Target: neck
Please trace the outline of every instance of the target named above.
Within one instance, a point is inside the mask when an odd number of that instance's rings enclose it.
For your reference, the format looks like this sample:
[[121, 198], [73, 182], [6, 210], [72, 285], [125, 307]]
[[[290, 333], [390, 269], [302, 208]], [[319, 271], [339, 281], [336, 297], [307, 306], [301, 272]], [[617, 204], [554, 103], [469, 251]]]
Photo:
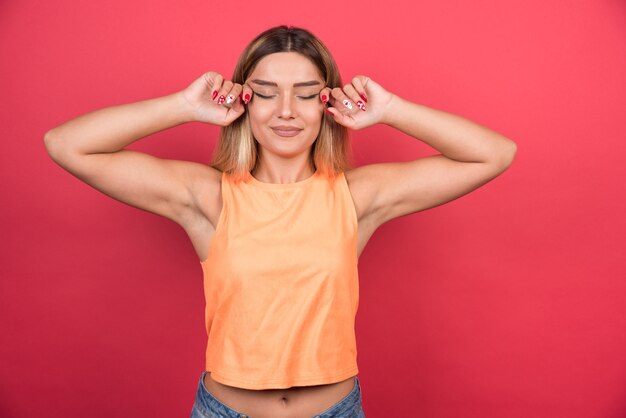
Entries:
[[299, 167], [293, 166], [288, 166], [282, 167], [274, 165], [269, 165], [257, 164], [251, 172], [251, 173], [257, 180], [268, 183], [292, 183], [302, 181], [312, 176], [316, 170], [312, 165], [308, 164]]

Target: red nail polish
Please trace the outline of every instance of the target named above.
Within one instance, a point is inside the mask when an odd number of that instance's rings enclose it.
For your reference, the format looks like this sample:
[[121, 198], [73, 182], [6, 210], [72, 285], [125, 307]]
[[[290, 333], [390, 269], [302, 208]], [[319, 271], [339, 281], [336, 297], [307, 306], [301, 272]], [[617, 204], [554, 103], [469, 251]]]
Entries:
[[245, 103], [247, 104], [250, 100], [250, 94], [248, 93], [246, 93], [244, 100]]
[[224, 95], [220, 95], [220, 97], [218, 99], [218, 105], [222, 105], [220, 104], [224, 103], [225, 99], [225, 96]]
[[332, 112], [327, 108], [324, 110], [331, 115], [334, 116]]
[[328, 100], [326, 96], [324, 95], [322, 95], [322, 101], [325, 105], [327, 101]]
[[360, 96], [361, 96], [366, 103], [367, 103], [367, 98], [365, 94], [361, 94]]
[[212, 95], [212, 100], [214, 100], [218, 92], [216, 91], [214, 91]]

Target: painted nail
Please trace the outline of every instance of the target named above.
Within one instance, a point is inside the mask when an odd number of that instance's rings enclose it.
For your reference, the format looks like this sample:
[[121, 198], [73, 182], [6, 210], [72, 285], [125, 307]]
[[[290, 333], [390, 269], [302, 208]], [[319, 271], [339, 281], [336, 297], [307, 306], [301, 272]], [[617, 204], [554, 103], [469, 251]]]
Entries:
[[363, 98], [363, 99], [367, 104], [367, 98], [365, 94], [360, 94], [361, 98]]
[[352, 110], [352, 105], [350, 101], [348, 100], [343, 100], [343, 103], [345, 107], [351, 110]]
[[220, 95], [218, 99], [218, 105], [220, 105], [225, 102], [225, 97], [224, 95]]
[[226, 98], [226, 103], [229, 104], [233, 103], [235, 99], [235, 98], [232, 94], [230, 95]]
[[359, 101], [356, 103], [359, 108], [364, 111], [366, 111], [364, 103], [361, 101]]
[[328, 100], [326, 95], [322, 95], [322, 101], [325, 105]]
[[215, 100], [215, 98], [218, 93], [218, 91], [213, 91], [212, 98], [212, 100]]
[[249, 100], [250, 102], [250, 97], [251, 97], [249, 93], [246, 93], [244, 100], [245, 104], [248, 104]]

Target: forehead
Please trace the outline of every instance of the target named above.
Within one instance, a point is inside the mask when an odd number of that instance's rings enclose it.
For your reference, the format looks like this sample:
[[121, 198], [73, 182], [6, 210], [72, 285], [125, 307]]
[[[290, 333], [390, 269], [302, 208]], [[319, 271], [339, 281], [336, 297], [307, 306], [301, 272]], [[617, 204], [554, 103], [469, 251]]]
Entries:
[[296, 83], [305, 81], [316, 80], [323, 81], [317, 67], [306, 57], [301, 54], [294, 52], [281, 52], [270, 54], [262, 58], [257, 64], [253, 71], [249, 76], [248, 80], [258, 79], [275, 82], [280, 86], [289, 87]]

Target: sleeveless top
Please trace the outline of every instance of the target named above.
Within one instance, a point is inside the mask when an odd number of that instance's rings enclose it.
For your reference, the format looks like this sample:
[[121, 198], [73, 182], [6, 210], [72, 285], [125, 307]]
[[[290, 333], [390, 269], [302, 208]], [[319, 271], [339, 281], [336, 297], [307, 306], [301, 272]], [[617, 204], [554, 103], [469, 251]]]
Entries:
[[263, 183], [251, 175], [236, 184], [227, 173], [222, 173], [221, 188], [223, 207], [210, 243], [208, 258], [201, 262], [204, 276], [205, 322], [208, 339], [206, 350], [206, 369], [214, 380], [226, 385], [249, 389], [274, 389], [335, 383], [358, 374], [356, 341], [354, 328], [359, 299], [357, 240], [358, 218], [344, 173], [339, 173], [334, 179], [317, 172], [303, 181], [285, 184]]

